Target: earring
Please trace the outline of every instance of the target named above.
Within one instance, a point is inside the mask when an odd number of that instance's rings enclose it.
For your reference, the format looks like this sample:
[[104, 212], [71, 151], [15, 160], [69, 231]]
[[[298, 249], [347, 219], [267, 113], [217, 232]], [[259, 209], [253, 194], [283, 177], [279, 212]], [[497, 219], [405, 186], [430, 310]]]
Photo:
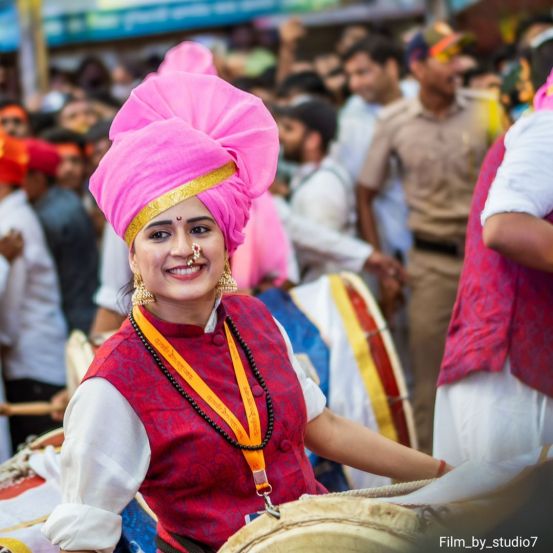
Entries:
[[216, 285], [216, 289], [220, 294], [237, 292], [238, 288], [236, 280], [232, 276], [230, 265], [228, 259], [225, 262], [224, 270]]
[[134, 291], [132, 297], [132, 305], [135, 306], [144, 305], [152, 303], [156, 301], [155, 295], [145, 287], [144, 282], [140, 274], [137, 271], [134, 275]]

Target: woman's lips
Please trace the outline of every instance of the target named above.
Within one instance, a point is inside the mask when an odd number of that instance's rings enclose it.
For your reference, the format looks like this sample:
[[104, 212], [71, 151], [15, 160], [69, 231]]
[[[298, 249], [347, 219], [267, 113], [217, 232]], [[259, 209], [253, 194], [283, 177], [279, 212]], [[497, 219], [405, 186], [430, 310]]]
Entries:
[[166, 270], [166, 273], [175, 278], [179, 280], [191, 280], [197, 277], [201, 272], [205, 265], [193, 265], [189, 267], [187, 266], [180, 266], [169, 269]]

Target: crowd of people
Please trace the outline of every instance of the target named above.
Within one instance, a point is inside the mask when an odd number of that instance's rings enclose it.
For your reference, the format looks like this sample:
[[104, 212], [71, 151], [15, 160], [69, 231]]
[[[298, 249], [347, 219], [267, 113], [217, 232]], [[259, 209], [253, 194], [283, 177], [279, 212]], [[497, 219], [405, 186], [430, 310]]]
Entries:
[[[552, 67], [553, 21], [548, 14], [525, 21], [519, 28], [516, 42], [483, 61], [470, 37], [439, 21], [400, 38], [359, 25], [346, 27], [336, 45], [307, 60], [300, 50], [310, 32], [293, 18], [282, 25], [276, 54], [260, 47], [223, 57], [194, 42], [185, 42], [171, 49], [159, 65], [154, 61], [128, 60], [109, 71], [99, 58], [86, 58], [74, 73], [51, 69], [51, 91], [27, 105], [5, 94], [0, 100], [0, 337], [5, 413], [12, 403], [50, 401], [53, 415], [9, 418], [11, 444], [0, 442], [0, 459], [4, 459], [30, 436], [58, 424], [66, 404], [64, 347], [69, 333], [80, 329], [94, 342], [120, 326], [129, 311], [130, 297], [125, 291], [134, 277], [128, 262], [128, 247], [107, 222], [88, 189], [88, 181], [111, 146], [110, 125], [119, 108], [141, 81], [178, 72], [217, 74], [238, 88], [261, 98], [279, 125], [280, 153], [277, 175], [270, 189], [253, 201], [244, 244], [231, 256], [230, 265], [239, 289], [254, 294], [273, 286], [289, 287], [317, 279], [321, 275], [346, 270], [362, 274], [378, 299], [395, 338], [410, 381], [420, 450], [431, 452], [437, 382], [447, 386], [476, 368], [452, 377], [467, 340], [453, 352], [445, 343], [467, 251], [465, 246], [473, 193], [488, 148], [521, 116]], [[188, 91], [173, 91], [186, 103]]]

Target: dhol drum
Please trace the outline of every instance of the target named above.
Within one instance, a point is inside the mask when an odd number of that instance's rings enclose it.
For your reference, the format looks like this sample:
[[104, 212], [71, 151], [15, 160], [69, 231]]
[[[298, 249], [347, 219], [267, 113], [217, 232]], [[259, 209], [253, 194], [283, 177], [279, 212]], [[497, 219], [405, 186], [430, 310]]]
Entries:
[[[293, 288], [289, 294], [281, 291], [269, 291], [260, 296], [289, 334], [295, 353], [308, 356], [317, 372], [321, 387], [327, 398], [328, 406], [338, 414], [358, 422], [394, 440], [411, 447], [417, 445], [411, 406], [409, 402], [403, 372], [389, 330], [376, 302], [361, 279], [350, 272], [320, 277], [317, 281]], [[390, 479], [365, 473], [344, 467], [350, 488], [369, 488], [390, 484]]]
[[[0, 553], [54, 553], [59, 551], [58, 547], [52, 545], [41, 533], [41, 528], [51, 513], [61, 500], [59, 484], [59, 453], [63, 440], [63, 430], [59, 429], [46, 434], [38, 438], [0, 467]], [[156, 530], [156, 518], [139, 494], [122, 512], [123, 528], [121, 539], [116, 549], [116, 553], [155, 553], [156, 549], [154, 542]]]
[[413, 511], [401, 506], [378, 503], [370, 499], [351, 496], [339, 496], [330, 495], [309, 498], [285, 504], [280, 507], [281, 518], [277, 519], [268, 515], [263, 515], [252, 522], [231, 537], [219, 551], [221, 553], [309, 553], [327, 551], [346, 553], [396, 553], [410, 550], [424, 528], [423, 520]]

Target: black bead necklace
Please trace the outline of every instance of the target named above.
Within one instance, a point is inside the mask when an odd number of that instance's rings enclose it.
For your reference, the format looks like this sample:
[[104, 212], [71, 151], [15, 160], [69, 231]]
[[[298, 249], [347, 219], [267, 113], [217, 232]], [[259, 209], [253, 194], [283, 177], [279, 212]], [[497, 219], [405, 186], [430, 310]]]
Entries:
[[228, 434], [229, 433], [209, 417], [209, 416], [180, 384], [163, 363], [156, 351], [146, 338], [139, 327], [131, 311], [128, 317], [132, 326], [141, 341], [154, 360], [156, 364], [169, 381], [182, 397], [184, 397], [200, 417], [201, 417], [229, 443], [234, 447], [243, 450], [248, 450], [252, 451], [264, 449], [268, 443], [272, 435], [274, 426], [274, 415], [272, 399], [265, 382], [256, 365], [252, 352], [241, 336], [230, 316], [226, 316], [226, 321], [232, 333], [238, 342], [248, 361], [250, 367], [255, 378], [265, 393], [268, 418], [268, 423], [265, 435], [262, 442], [256, 445], [250, 445], [242, 444]]

